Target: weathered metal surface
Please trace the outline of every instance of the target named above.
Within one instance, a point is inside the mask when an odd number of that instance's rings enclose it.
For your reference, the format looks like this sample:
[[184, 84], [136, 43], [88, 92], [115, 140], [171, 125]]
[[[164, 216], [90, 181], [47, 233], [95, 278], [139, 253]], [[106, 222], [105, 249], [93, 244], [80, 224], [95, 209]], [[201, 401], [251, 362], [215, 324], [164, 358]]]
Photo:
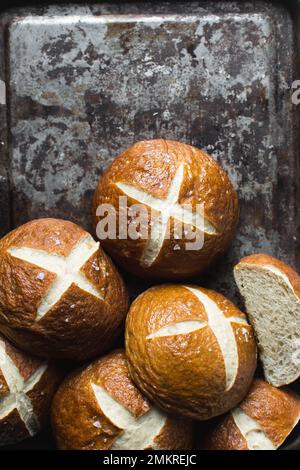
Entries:
[[[287, 2], [273, 4], [269, 2], [162, 2], [158, 4], [140, 1], [135, 4], [120, 2], [87, 6], [50, 7], [13, 10], [2, 15], [0, 27], [1, 31], [0, 79], [5, 80], [7, 104], [0, 104], [1, 134], [0, 194], [1, 198], [0, 226], [2, 233], [34, 217], [49, 216], [65, 217], [90, 228], [90, 210], [92, 194], [100, 174], [116, 155], [136, 141], [147, 138], [165, 137], [190, 143], [213, 155], [229, 174], [239, 194], [241, 213], [237, 237], [227, 257], [210, 273], [195, 281], [213, 287], [236, 299], [231, 267], [241, 256], [258, 251], [268, 252], [300, 268], [299, 233], [300, 218], [298, 209], [300, 192], [299, 175], [299, 110], [291, 101], [293, 79], [300, 78], [297, 39], [298, 12]], [[129, 278], [133, 296], [148, 285]], [[6, 116], [8, 120], [8, 135], [6, 135]]]

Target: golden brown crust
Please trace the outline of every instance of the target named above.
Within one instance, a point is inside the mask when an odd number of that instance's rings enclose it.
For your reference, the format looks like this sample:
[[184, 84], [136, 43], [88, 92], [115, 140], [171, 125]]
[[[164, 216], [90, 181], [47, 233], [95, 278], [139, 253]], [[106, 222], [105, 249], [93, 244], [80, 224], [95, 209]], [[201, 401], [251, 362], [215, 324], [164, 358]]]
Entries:
[[[282, 445], [297, 423], [300, 417], [300, 397], [286, 388], [279, 389], [272, 386], [266, 382], [260, 379], [255, 379], [247, 396], [238, 407], [243, 411], [259, 425], [264, 433], [269, 438], [276, 448]], [[247, 442], [235, 422], [230, 412], [220, 419], [212, 428], [207, 430], [204, 442], [204, 448], [211, 450], [246, 450], [248, 446]]]
[[[164, 285], [149, 289], [138, 297], [131, 306], [126, 322], [126, 351], [130, 372], [136, 384], [148, 397], [166, 411], [172, 413], [178, 413], [194, 419], [204, 420], [225, 412], [237, 404], [247, 394], [256, 366], [256, 349], [251, 325], [231, 322], [237, 345], [239, 366], [234, 385], [225, 393], [226, 379], [224, 359], [216, 336], [208, 325], [189, 333], [151, 338], [146, 338], [169, 324], [190, 320], [205, 322], [207, 318], [204, 307], [197, 297], [184, 286], [176, 285]], [[223, 312], [224, 316], [246, 318], [231, 302], [215, 292], [193, 286], [209, 296]]]
[[[5, 338], [0, 334], [0, 339], [1, 345], [4, 345], [5, 349], [5, 353], [13, 362], [17, 367], [21, 376], [25, 381], [31, 376], [41, 363], [39, 359], [29, 356], [23, 352], [17, 349]], [[0, 396], [4, 397], [9, 394], [10, 390], [8, 385], [3, 374], [0, 365]]]
[[285, 263], [267, 254], [252, 254], [241, 259], [234, 269], [237, 270], [244, 267], [246, 265], [252, 265], [259, 266], [270, 265], [280, 270], [283, 274], [287, 276], [297, 296], [300, 298], [300, 277], [295, 270]]
[[33, 406], [34, 413], [38, 418], [40, 426], [41, 428], [47, 424], [50, 417], [51, 406], [54, 395], [63, 377], [62, 371], [50, 363], [39, 381], [34, 387], [34, 388], [27, 393], [27, 395], [30, 399]]
[[[62, 372], [52, 365], [48, 365], [38, 381], [26, 394], [30, 401], [37, 422], [38, 428], [42, 428], [47, 423], [50, 412], [51, 402], [55, 392], [62, 377]], [[30, 437], [30, 434], [19, 413], [17, 407], [14, 407], [0, 419], [0, 446], [12, 444]], [[26, 384], [44, 363], [40, 360], [18, 350], [6, 339], [0, 334], [1, 347], [4, 344], [5, 353], [15, 365]], [[2, 399], [12, 397], [13, 392], [5, 382], [6, 386], [1, 395]], [[0, 414], [4, 414], [2, 407], [4, 402], [0, 403]], [[4, 377], [0, 363], [0, 376]]]
[[193, 449], [194, 441], [194, 423], [190, 420], [183, 417], [169, 415], [161, 431], [158, 436], [154, 440], [155, 446], [153, 446], [153, 450], [159, 449], [168, 450], [188, 450]]
[[[127, 409], [136, 417], [141, 417], [151, 409], [152, 405], [141, 394], [130, 379], [126, 360], [123, 351], [118, 350], [94, 362], [86, 368], [74, 372], [61, 386], [54, 399], [52, 407], [52, 423], [59, 449], [88, 449], [103, 450], [110, 449], [118, 437], [124, 432], [113, 424], [110, 420], [102, 411], [96, 399], [92, 387], [92, 383], [101, 386], [113, 398]], [[177, 449], [189, 447], [192, 441], [192, 428], [185, 420], [174, 418], [167, 418], [166, 422], [155, 442], [159, 448], [172, 449]]]
[[1, 240], [1, 248], [5, 251], [12, 246], [20, 248], [25, 247], [32, 248], [63, 256], [67, 256], [77, 243], [82, 236], [86, 235], [86, 231], [79, 226], [67, 220], [47, 218], [46, 218], [32, 220], [17, 228], [12, 231]]
[[[197, 204], [204, 203], [204, 217], [215, 226], [218, 234], [212, 235], [206, 234], [203, 248], [197, 251], [184, 250], [187, 239], [178, 240], [171, 236], [171, 240], [165, 240], [162, 248], [154, 263], [148, 268], [141, 265], [141, 258], [148, 240], [143, 239], [133, 240], [103, 240], [103, 247], [127, 270], [146, 277], [165, 278], [169, 279], [187, 277], [202, 271], [217, 260], [227, 249], [235, 232], [238, 216], [238, 205], [237, 196], [226, 174], [213, 158], [194, 147], [174, 141], [160, 139], [138, 142], [120, 155], [112, 164], [100, 179], [94, 196], [93, 209], [93, 219], [95, 228], [99, 220], [96, 214], [97, 207], [105, 202], [111, 204], [116, 208], [118, 216], [119, 196], [125, 195], [115, 184], [120, 182], [129, 184], [147, 192], [153, 196], [162, 199], [166, 198], [171, 183], [180, 164], [184, 163], [184, 178], [181, 186], [178, 203], [182, 205], [189, 204], [195, 210]], [[173, 231], [174, 219], [169, 221], [172, 236]], [[138, 201], [128, 198], [129, 205]]]
[[204, 450], [249, 450], [247, 443], [236, 424], [231, 414], [230, 413], [218, 420], [214, 426], [209, 425], [203, 442], [201, 446]]
[[70, 222], [58, 219], [39, 219], [27, 223], [5, 236], [0, 242], [0, 330], [12, 341], [23, 349], [35, 355], [71, 359], [80, 361], [97, 355], [112, 347], [122, 326], [128, 307], [128, 295], [122, 279], [111, 261], [100, 248], [82, 267], [81, 271], [98, 292], [102, 299], [86, 292], [73, 283], [57, 302], [43, 317], [36, 321], [36, 313], [39, 305], [58, 276], [54, 273], [11, 255], [7, 250], [12, 247], [23, 247], [41, 250], [51, 254], [67, 256], [81, 239], [88, 234], [80, 227]]
[[5, 348], [7, 356], [14, 362], [24, 380], [27, 380], [41, 364], [41, 360], [35, 357], [29, 355], [19, 350], [15, 347], [6, 339], [0, 334], [0, 340], [5, 343]]
[[285, 440], [299, 420], [300, 416], [300, 397], [287, 388], [278, 389], [262, 380], [256, 379], [252, 385], [249, 393], [240, 406], [245, 413], [259, 423], [275, 446], [279, 447]]

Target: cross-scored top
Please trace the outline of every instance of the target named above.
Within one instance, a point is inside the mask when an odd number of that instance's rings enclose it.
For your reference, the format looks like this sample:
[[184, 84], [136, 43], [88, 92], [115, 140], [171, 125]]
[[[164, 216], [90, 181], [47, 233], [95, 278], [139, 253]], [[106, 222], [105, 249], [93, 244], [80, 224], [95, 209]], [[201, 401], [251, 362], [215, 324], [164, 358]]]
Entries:
[[198, 212], [193, 212], [189, 209], [181, 206], [178, 202], [180, 191], [184, 176], [184, 166], [182, 163], [178, 168], [174, 177], [170, 185], [166, 199], [160, 199], [155, 197], [143, 190], [129, 184], [120, 182], [115, 185], [124, 192], [123, 193], [142, 204], [146, 205], [161, 214], [158, 220], [153, 226], [151, 236], [144, 250], [141, 260], [141, 264], [147, 267], [151, 266], [154, 262], [159, 254], [165, 238], [169, 219], [172, 217], [184, 224], [188, 224], [203, 232], [210, 234], [217, 234], [216, 228]]
[[207, 315], [208, 321], [190, 320], [182, 321], [167, 325], [158, 330], [148, 335], [147, 339], [154, 339], [160, 337], [172, 336], [182, 334], [187, 334], [198, 330], [207, 326], [211, 328], [217, 340], [222, 353], [225, 367], [226, 379], [226, 391], [232, 387], [235, 381], [237, 374], [239, 362], [237, 346], [231, 323], [240, 323], [248, 326], [247, 320], [241, 317], [225, 317], [223, 313], [218, 306], [208, 295], [204, 294], [201, 290], [186, 286], [187, 289], [195, 295], [204, 307]]
[[118, 436], [110, 450], [142, 450], [155, 447], [154, 439], [158, 436], [166, 421], [166, 416], [158, 410], [153, 408], [142, 416], [136, 417], [131, 413], [100, 386], [92, 383], [92, 388], [98, 403], [103, 413], [114, 425], [123, 430], [119, 437]]
[[[45, 251], [24, 247], [12, 247], [8, 249], [10, 255], [24, 261], [28, 262], [48, 271], [55, 273], [57, 277], [50, 287], [46, 295], [42, 300], [37, 310], [36, 317], [36, 321], [40, 320], [59, 300], [61, 297], [69, 288], [73, 283], [81, 289], [103, 301], [103, 298], [94, 286], [85, 276], [81, 271], [81, 269], [91, 256], [96, 253], [99, 248], [99, 243], [95, 242], [91, 236], [87, 235], [80, 239], [78, 243], [67, 257], [55, 254], [51, 254]], [[44, 273], [41, 273], [40, 280], [43, 279]]]
[[19, 414], [19, 415], [30, 435], [32, 436], [38, 432], [40, 426], [37, 418], [34, 413], [33, 407], [27, 393], [30, 392], [39, 381], [47, 368], [47, 364], [45, 363], [36, 369], [29, 379], [25, 381], [15, 364], [6, 352], [5, 343], [0, 340], [0, 369], [8, 386], [10, 391], [9, 395], [5, 396], [0, 402], [0, 420], [6, 417], [16, 408]]

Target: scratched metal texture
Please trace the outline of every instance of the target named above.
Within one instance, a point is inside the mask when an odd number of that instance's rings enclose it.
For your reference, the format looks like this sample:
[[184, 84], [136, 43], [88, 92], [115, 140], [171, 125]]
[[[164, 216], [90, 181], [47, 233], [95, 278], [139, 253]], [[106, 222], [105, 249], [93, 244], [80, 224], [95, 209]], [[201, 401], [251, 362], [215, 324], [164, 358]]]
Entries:
[[[97, 4], [15, 8], [2, 12], [0, 19], [0, 80], [6, 84], [6, 93], [0, 93], [0, 230], [2, 234], [31, 218], [48, 216], [68, 218], [90, 229], [90, 213], [91, 199], [97, 180], [107, 165], [123, 150], [138, 140], [162, 137], [190, 143], [212, 155], [228, 173], [239, 195], [241, 213], [237, 236], [227, 256], [209, 273], [194, 281], [218, 289], [239, 303], [232, 277], [232, 266], [240, 257], [253, 252], [268, 252], [300, 269], [299, 230], [300, 220], [299, 209], [299, 107], [292, 104], [292, 82], [299, 77], [299, 7], [296, 2], [124, 2], [113, 2]], [[133, 297], [150, 284], [127, 276]]]

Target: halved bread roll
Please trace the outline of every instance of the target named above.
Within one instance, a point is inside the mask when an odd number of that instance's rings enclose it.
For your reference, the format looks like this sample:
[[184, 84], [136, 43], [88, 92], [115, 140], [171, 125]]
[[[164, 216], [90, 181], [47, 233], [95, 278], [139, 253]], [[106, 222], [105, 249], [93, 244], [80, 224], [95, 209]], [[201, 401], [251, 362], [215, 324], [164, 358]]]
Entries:
[[294, 270], [284, 263], [268, 255], [262, 254], [255, 254], [242, 259], [234, 269], [234, 276], [241, 294], [244, 299], [246, 310], [257, 337], [260, 356], [266, 380], [271, 384], [278, 387], [294, 382], [300, 375], [300, 277]]

